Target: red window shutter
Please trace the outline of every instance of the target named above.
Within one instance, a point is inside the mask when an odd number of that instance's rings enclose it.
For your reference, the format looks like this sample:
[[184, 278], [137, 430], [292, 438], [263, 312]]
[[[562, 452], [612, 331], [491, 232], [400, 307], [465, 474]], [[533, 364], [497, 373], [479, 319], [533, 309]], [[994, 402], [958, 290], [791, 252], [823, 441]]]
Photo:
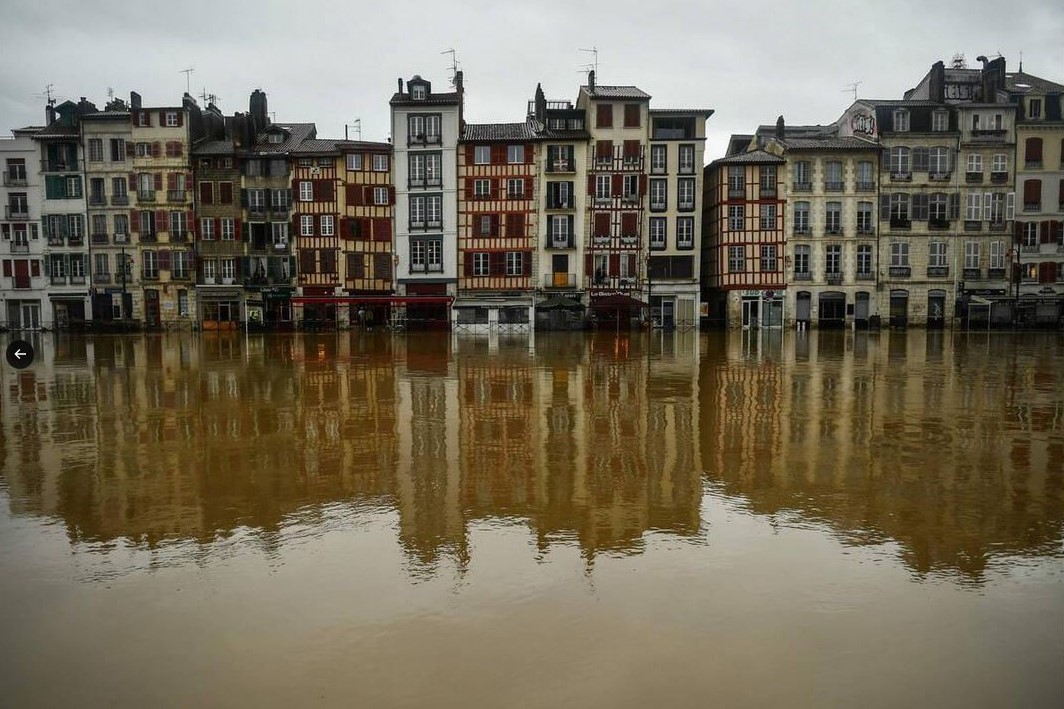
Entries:
[[637, 233], [637, 218], [635, 213], [623, 213], [621, 217], [622, 229], [622, 234], [628, 235]]
[[620, 269], [620, 254], [614, 253], [609, 255], [609, 274], [613, 276], [619, 275]]
[[532, 164], [534, 160], [534, 144], [526, 144], [524, 148], [525, 164]]
[[41, 277], [41, 260], [30, 260], [31, 272], [31, 277]]
[[617, 173], [612, 175], [612, 193], [614, 196], [618, 196], [622, 194], [623, 188], [623, 178], [622, 174]]
[[166, 111], [159, 111], [158, 114], [159, 126], [166, 126]]
[[[373, 231], [373, 220], [370, 218], [360, 218], [356, 220], [359, 238], [363, 240], [378, 240]], [[391, 221], [389, 218], [388, 223], [389, 232], [391, 227]]]
[[500, 221], [500, 215], [496, 214], [491, 214], [491, 237], [497, 237], [501, 236]]
[[525, 276], [531, 276], [532, 257], [532, 253], [530, 251], [522, 252], [522, 274]]
[[243, 240], [242, 229], [242, 222], [238, 219], [234, 219], [234, 238], [237, 242]]
[[204, 181], [200, 183], [200, 202], [204, 205], [209, 205], [213, 204], [213, 183]]
[[475, 146], [472, 144], [467, 144], [465, 152], [466, 156], [466, 165], [470, 166], [474, 164], [475, 156]]
[[369, 186], [363, 186], [363, 205], [371, 205], [374, 203], [373, 194], [373, 187]]
[[153, 177], [154, 181], [154, 189], [157, 191], [161, 191], [163, 188], [163, 179], [161, 173], [155, 173]]
[[1041, 199], [1041, 179], [1028, 179], [1024, 181], [1024, 202], [1030, 204], [1038, 203]]
[[396, 200], [395, 193], [395, 186], [388, 186], [388, 205], [390, 206], [394, 205]]
[[597, 105], [596, 114], [596, 127], [601, 128], [607, 128], [612, 127], [613, 109], [613, 105], [610, 103], [602, 103]]
[[1021, 244], [1023, 239], [1023, 229], [1024, 223], [1019, 221], [1014, 221], [1014, 240], [1016, 244]]
[[610, 236], [610, 214], [601, 212], [594, 215], [594, 236]]
[[464, 251], [463, 254], [463, 265], [464, 275], [468, 278], [473, 277], [474, 273], [473, 264], [474, 266], [474, 256], [472, 252]]
[[232, 182], [221, 182], [219, 185], [219, 195], [221, 204], [233, 204], [233, 187]]
[[506, 164], [507, 160], [507, 146], [503, 145], [491, 145], [491, 161], [493, 165], [497, 165]]
[[590, 195], [594, 195], [596, 190], [595, 189], [595, 175], [589, 175], [588, 180], [587, 193]]
[[177, 127], [183, 127], [184, 123], [184, 111], [177, 111]]
[[174, 157], [183, 157], [183, 144], [179, 141], [175, 141], [174, 146]]
[[153, 158], [159, 158], [161, 155], [161, 145], [159, 141], [152, 142], [152, 148], [151, 150]]
[[128, 176], [129, 184], [129, 189], [131, 192], [135, 192], [139, 186], [136, 179], [136, 173], [131, 172]]
[[216, 241], [221, 239], [221, 218], [214, 218], [214, 230], [213, 234]]
[[186, 220], [188, 231], [189, 229], [190, 234], [195, 235], [197, 232], [195, 220], [195, 214], [193, 210], [189, 209], [186, 213]]
[[533, 199], [533, 195], [534, 179], [531, 177], [526, 177], [524, 181], [524, 199]]
[[585, 275], [589, 277], [593, 276], [593, 256], [590, 254], [585, 254]]
[[168, 214], [165, 210], [156, 210], [155, 215], [156, 232], [164, 232], [169, 231]]
[[489, 254], [490, 264], [490, 273], [494, 276], [501, 276], [505, 275], [505, 252], [493, 252]]
[[1042, 160], [1042, 138], [1027, 138], [1025, 142], [1025, 162], [1037, 162]]
[[332, 202], [335, 198], [335, 186], [333, 180], [318, 180], [315, 191], [318, 196], [318, 201]]
[[171, 191], [176, 190], [177, 186], [177, 173], [167, 173], [167, 190]]
[[623, 144], [623, 153], [624, 157], [629, 158], [639, 157], [639, 140], [625, 140]]
[[341, 217], [339, 220], [338, 226], [340, 238], [344, 240], [348, 240], [352, 239], [351, 226], [352, 219], [345, 217]]
[[[1059, 180], [1058, 191], [1058, 206], [1064, 206], [1064, 178]], [[1061, 158], [1064, 160], [1064, 157]], [[1064, 146], [1061, 147], [1064, 148]], [[1061, 154], [1064, 155], [1064, 153]]]
[[349, 184], [344, 186], [345, 200], [346, 204], [353, 207], [356, 203], [356, 194], [358, 190], [358, 185]]
[[596, 158], [600, 160], [607, 160], [612, 158], [613, 150], [613, 145], [611, 140], [598, 140], [596, 143]]
[[139, 213], [133, 210], [129, 211], [129, 222], [131, 233], [139, 233], [140, 223]]
[[161, 270], [171, 270], [171, 250], [160, 250], [158, 253], [158, 268]]
[[638, 182], [639, 184], [639, 196], [641, 197], [646, 195], [647, 189], [647, 176], [640, 173]]
[[11, 260], [9, 259], [3, 259], [3, 277], [11, 277], [12, 273]]
[[386, 242], [391, 240], [391, 220], [388, 218], [377, 218], [372, 220], [373, 241], [379, 241]]
[[465, 194], [465, 198], [468, 202], [474, 199], [474, 179], [467, 177], [465, 180], [464, 190]]

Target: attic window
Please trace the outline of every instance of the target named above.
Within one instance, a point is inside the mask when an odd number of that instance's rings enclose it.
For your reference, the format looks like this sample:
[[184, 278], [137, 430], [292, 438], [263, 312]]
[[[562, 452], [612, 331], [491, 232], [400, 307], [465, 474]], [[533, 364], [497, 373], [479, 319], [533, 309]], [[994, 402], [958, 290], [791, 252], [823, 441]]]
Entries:
[[275, 144], [279, 144], [283, 142], [283, 135], [275, 132], [269, 134], [267, 139], [268, 143]]
[[905, 109], [896, 109], [893, 113], [893, 128], [895, 132], [905, 132], [909, 131], [909, 112]]
[[412, 99], [417, 100], [424, 100], [426, 97], [426, 87], [421, 84], [415, 84], [411, 86], [411, 95]]

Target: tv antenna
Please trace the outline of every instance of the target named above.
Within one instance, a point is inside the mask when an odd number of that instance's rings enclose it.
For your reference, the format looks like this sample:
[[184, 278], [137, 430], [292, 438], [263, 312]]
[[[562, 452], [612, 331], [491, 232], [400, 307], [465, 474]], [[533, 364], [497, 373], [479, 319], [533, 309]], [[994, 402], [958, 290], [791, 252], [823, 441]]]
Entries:
[[201, 92], [200, 96], [205, 105], [216, 104], [220, 97], [212, 93], [208, 93], [204, 87]]
[[360, 118], [355, 118], [352, 124], [345, 124], [345, 140], [349, 140], [348, 129], [349, 127], [354, 128], [357, 134], [356, 140], [361, 141], [362, 139], [362, 135], [361, 122]]
[[48, 106], [54, 106], [57, 98], [57, 97], [53, 92], [54, 83], [50, 83], [45, 85], [44, 92], [34, 95], [39, 98], [46, 98]]
[[592, 63], [583, 65], [586, 68], [582, 71], [594, 70], [597, 78], [599, 69], [598, 52], [597, 47], [588, 48], [579, 48], [579, 51], [592, 54]]
[[109, 102], [113, 101], [115, 92], [114, 91], [113, 87], [108, 87], [107, 92], [108, 100]]
[[450, 69], [451, 73], [450, 82], [452, 86], [456, 86], [456, 81], [457, 73], [460, 69], [460, 64], [457, 55], [457, 49], [451, 48], [440, 52], [440, 54], [451, 54], [451, 65]]
[[190, 77], [194, 71], [194, 67], [189, 67], [189, 68], [181, 70], [177, 73], [184, 73], [186, 76], [186, 93], [190, 95]]
[[858, 89], [859, 85], [864, 82], [860, 81], [851, 82], [845, 86], [847, 87], [840, 91], [847, 92], [852, 92], [853, 94], [854, 101], [856, 101], [858, 96]]

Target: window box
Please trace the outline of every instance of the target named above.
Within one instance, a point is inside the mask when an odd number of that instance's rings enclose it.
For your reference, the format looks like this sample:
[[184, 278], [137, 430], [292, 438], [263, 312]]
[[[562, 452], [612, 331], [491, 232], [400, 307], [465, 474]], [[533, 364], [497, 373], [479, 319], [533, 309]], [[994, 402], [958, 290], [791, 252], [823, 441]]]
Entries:
[[870, 235], [874, 233], [874, 228], [867, 226], [859, 226], [857, 229], [857, 234], [862, 235]]
[[17, 208], [13, 208], [9, 205], [5, 207], [5, 219], [13, 221], [23, 221], [29, 219], [29, 211]]
[[911, 267], [907, 266], [891, 266], [889, 269], [889, 276], [895, 278], [909, 278], [911, 275]]
[[927, 269], [927, 277], [936, 278], [948, 277], [949, 274], [949, 270], [948, 266], [929, 266]]
[[1005, 231], [1007, 227], [1006, 223], [1003, 221], [998, 221], [994, 222], [990, 222], [988, 226], [989, 231]]
[[965, 176], [967, 183], [982, 183], [984, 176], [982, 172], [967, 172]]
[[1007, 172], [991, 172], [990, 181], [997, 184], [1006, 183], [1009, 181]]
[[1041, 202], [1026, 202], [1026, 200], [1023, 204], [1023, 211], [1041, 211]]
[[811, 182], [794, 182], [793, 185], [793, 191], [802, 192], [811, 191], [812, 187]]
[[972, 279], [980, 279], [982, 275], [981, 269], [977, 268], [963, 268], [963, 277], [965, 280]]
[[889, 174], [892, 181], [902, 181], [907, 182], [911, 181], [912, 177], [911, 172], [897, 172]]
[[105, 245], [109, 243], [109, 237], [107, 233], [95, 233], [91, 235], [91, 244], [96, 245]]
[[929, 181], [948, 181], [951, 177], [951, 173], [947, 172], [933, 172], [929, 174]]
[[10, 247], [11, 253], [16, 254], [29, 254], [29, 244], [26, 242], [13, 242]]
[[793, 276], [793, 280], [806, 281], [811, 280], [811, 272], [795, 272]]
[[840, 227], [829, 227], [825, 229], [825, 234], [832, 235], [842, 235], [844, 230]]
[[111, 281], [111, 274], [107, 273], [93, 273], [93, 282], [96, 284], [109, 284]]

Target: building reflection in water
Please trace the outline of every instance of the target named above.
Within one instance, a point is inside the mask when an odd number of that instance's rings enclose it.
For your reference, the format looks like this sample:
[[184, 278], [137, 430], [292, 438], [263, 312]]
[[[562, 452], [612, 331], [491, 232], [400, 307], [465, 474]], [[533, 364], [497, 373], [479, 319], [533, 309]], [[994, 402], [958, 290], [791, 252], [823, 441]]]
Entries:
[[1058, 367], [1061, 345], [1053, 336], [1005, 336], [823, 332], [554, 334], [531, 339], [359, 333], [251, 337], [220, 333], [134, 337], [43, 337], [34, 369], [3, 374], [3, 480], [13, 513], [58, 519], [78, 550], [105, 551], [119, 542], [146, 549], [208, 556], [216, 542], [234, 538], [273, 552], [296, 532], [313, 536], [333, 529], [337, 508], [348, 521], [372, 512], [393, 515], [401, 547], [413, 569], [431, 573], [444, 558], [465, 569], [475, 552], [469, 536], [477, 525], [526, 525], [531, 553], [545, 556], [554, 545], [578, 546], [589, 565], [598, 553], [638, 553], [650, 533], [701, 542], [704, 483], [778, 523], [826, 528], [850, 544], [897, 543], [902, 561], [920, 575], [937, 570], [978, 582], [994, 560], [1059, 553], [1064, 502], [1064, 376]]

